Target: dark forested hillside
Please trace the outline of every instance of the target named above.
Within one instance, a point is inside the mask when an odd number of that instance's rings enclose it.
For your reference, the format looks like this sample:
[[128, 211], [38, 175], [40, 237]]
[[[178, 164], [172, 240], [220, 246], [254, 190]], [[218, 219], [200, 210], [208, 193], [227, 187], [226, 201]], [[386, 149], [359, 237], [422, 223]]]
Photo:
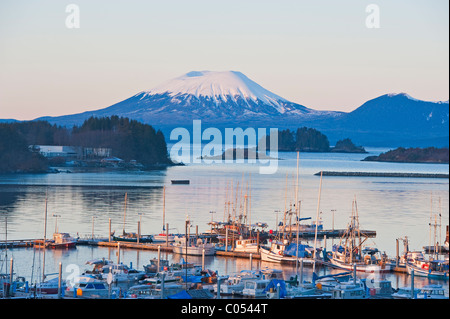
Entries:
[[[330, 145], [327, 137], [320, 132], [316, 130], [311, 128], [304, 127], [302, 128], [298, 128], [295, 132], [288, 129], [279, 131], [278, 134], [278, 149], [280, 152], [287, 151], [320, 152], [326, 152], [330, 151]], [[266, 138], [267, 148], [271, 147], [270, 146], [270, 138], [267, 136]]]
[[6, 123], [0, 124], [0, 172], [38, 172], [45, 171], [48, 167], [48, 161], [38, 153], [29, 150], [29, 145], [58, 145], [97, 148], [111, 148], [113, 156], [118, 157], [125, 161], [134, 160], [146, 167], [157, 165], [168, 165], [173, 164], [168, 156], [167, 147], [163, 134], [149, 125], [125, 118], [114, 116], [102, 118], [89, 118], [80, 127], [76, 126], [70, 129], [50, 124], [44, 121]]

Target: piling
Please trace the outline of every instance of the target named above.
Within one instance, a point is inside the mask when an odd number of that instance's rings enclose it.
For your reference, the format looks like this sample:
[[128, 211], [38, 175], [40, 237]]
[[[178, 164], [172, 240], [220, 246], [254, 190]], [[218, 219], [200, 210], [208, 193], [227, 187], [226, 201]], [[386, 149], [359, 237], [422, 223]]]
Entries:
[[61, 292], [62, 276], [62, 264], [60, 261], [59, 266], [58, 283], [58, 299], [62, 298]]

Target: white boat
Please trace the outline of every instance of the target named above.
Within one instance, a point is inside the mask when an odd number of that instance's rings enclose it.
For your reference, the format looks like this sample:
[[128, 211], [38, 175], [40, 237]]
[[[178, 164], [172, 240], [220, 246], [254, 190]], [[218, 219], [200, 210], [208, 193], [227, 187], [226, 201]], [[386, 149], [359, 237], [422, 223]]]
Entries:
[[145, 272], [132, 269], [127, 266], [123, 264], [107, 264], [102, 267], [102, 271], [101, 275], [102, 279], [107, 280], [109, 273], [112, 273], [113, 282], [124, 282], [137, 281], [143, 279], [145, 276]]
[[286, 240], [282, 242], [273, 240], [270, 247], [260, 247], [261, 260], [264, 261], [278, 263], [296, 263], [298, 259], [298, 261], [302, 260], [305, 265], [314, 263], [314, 259], [311, 257], [313, 249], [312, 247], [305, 245], [299, 244], [298, 255], [296, 251], [297, 244], [289, 244]]
[[215, 254], [215, 245], [212, 243], [205, 243], [200, 237], [194, 242], [193, 238], [189, 238], [188, 243], [186, 243], [185, 237], [179, 237], [177, 236], [174, 243], [172, 245], [173, 249], [173, 253], [187, 255], [202, 256], [203, 254], [206, 256], [211, 256]]
[[161, 299], [178, 293], [186, 289], [185, 285], [181, 284], [169, 283], [163, 285], [161, 284], [154, 285], [144, 284], [130, 287], [126, 294], [126, 299]]
[[419, 291], [419, 289], [418, 288], [414, 288], [414, 292], [412, 295], [411, 287], [409, 286], [407, 287], [402, 287], [392, 294], [392, 298], [395, 299], [414, 299], [414, 295], [415, 297]]
[[153, 235], [153, 242], [174, 242], [176, 236], [172, 234], [160, 233], [161, 234]]
[[[73, 286], [68, 286], [66, 290], [65, 296], [71, 296], [78, 298], [103, 299], [107, 299], [110, 293], [107, 283], [94, 277], [90, 275], [86, 275], [75, 278]], [[115, 294], [117, 289], [112, 289], [110, 294]]]
[[252, 238], [245, 239], [239, 238], [241, 239], [236, 240], [234, 250], [232, 251], [239, 252], [254, 253], [254, 254], [258, 253], [259, 249], [259, 244], [258, 244], [256, 239]]
[[417, 259], [415, 260], [411, 260], [406, 263], [406, 268], [407, 272], [411, 275], [413, 269], [415, 276], [425, 277], [433, 279], [442, 279], [444, 280], [449, 278], [449, 260], [433, 260]]
[[[261, 273], [257, 271], [244, 270], [237, 274], [238, 275], [231, 276], [226, 280], [220, 284], [220, 294], [225, 295], [241, 295], [245, 285], [245, 281], [250, 280], [257, 279], [261, 278]], [[217, 295], [218, 289], [217, 283], [214, 287], [214, 291]]]
[[332, 299], [364, 299], [368, 298], [364, 285], [359, 281], [358, 280], [355, 284], [352, 279], [351, 281], [341, 283], [332, 288], [330, 291], [332, 294]]
[[327, 298], [331, 298], [331, 294], [318, 293], [313, 285], [303, 285], [293, 286], [288, 284], [283, 280], [276, 279], [272, 279], [268, 286], [265, 288], [266, 294], [266, 299], [304, 299]]
[[245, 280], [244, 287], [242, 291], [242, 295], [245, 297], [250, 298], [265, 298], [266, 296], [266, 292], [265, 290], [271, 280], [267, 279], [253, 279], [249, 280]]
[[142, 282], [147, 284], [151, 284], [155, 285], [157, 284], [161, 284], [164, 279], [164, 283], [169, 283], [180, 282], [182, 278], [183, 274], [185, 276], [187, 271], [183, 270], [179, 270], [173, 271], [166, 270], [168, 271], [163, 271], [159, 272], [154, 276], [149, 278], [145, 278]]
[[260, 271], [262, 277], [254, 279], [246, 280], [244, 284], [244, 288], [242, 292], [242, 296], [249, 298], [266, 298], [266, 293], [265, 289], [268, 285], [273, 279], [283, 280], [283, 274], [282, 270], [278, 269], [265, 268]]
[[[278, 230], [279, 232], [292, 233], [296, 233], [315, 232], [316, 228], [316, 222], [314, 221], [310, 223], [312, 224], [301, 224], [300, 221], [304, 220], [308, 220], [312, 218], [310, 217], [306, 218], [300, 218], [298, 221], [284, 225], [281, 221], [278, 226]], [[323, 229], [323, 223], [320, 219], [319, 222], [317, 226], [318, 231], [322, 231]], [[289, 212], [289, 211], [285, 213], [286, 214], [290, 213]]]
[[[59, 278], [57, 277], [38, 283], [30, 288], [30, 291], [34, 293], [46, 295], [51, 294], [57, 294], [58, 292]], [[61, 291], [65, 289], [67, 287], [65, 282], [61, 280]]]
[[58, 248], [75, 248], [77, 243], [76, 239], [72, 237], [67, 233], [63, 233], [55, 232], [53, 235], [53, 241], [52, 241], [47, 245], [51, 248], [57, 249]]
[[405, 287], [399, 288], [397, 292], [393, 293], [392, 296], [395, 299], [449, 299], [449, 296], [447, 296], [445, 290], [442, 285], [428, 285], [421, 288], [414, 288], [414, 292], [413, 294], [410, 287]]

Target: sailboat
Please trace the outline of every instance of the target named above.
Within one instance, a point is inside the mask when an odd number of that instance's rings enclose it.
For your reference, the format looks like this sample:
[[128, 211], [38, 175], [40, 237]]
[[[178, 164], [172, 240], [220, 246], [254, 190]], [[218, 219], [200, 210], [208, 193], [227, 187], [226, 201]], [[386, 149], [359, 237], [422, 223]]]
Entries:
[[[270, 247], [260, 247], [261, 260], [264, 261], [280, 263], [294, 263], [297, 265], [300, 260], [302, 260], [304, 264], [313, 264], [314, 262], [313, 256], [314, 248], [307, 245], [300, 244], [299, 239], [299, 234], [300, 228], [296, 227], [296, 240], [289, 241], [285, 235], [283, 239], [281, 239], [281, 233], [279, 233], [279, 239], [272, 241]], [[298, 226], [300, 211], [298, 197], [299, 153], [297, 153], [297, 177], [295, 191], [296, 189], [295, 198], [295, 211], [291, 209], [284, 214], [284, 219], [286, 222], [286, 218], [289, 214], [291, 220], [294, 215]], [[292, 233], [290, 231], [288, 237], [292, 237]]]
[[122, 235], [115, 236], [113, 232], [112, 237], [115, 242], [116, 241], [133, 242], [146, 243], [150, 243], [154, 240], [153, 239], [151, 235], [142, 235], [131, 232], [125, 232], [125, 224], [127, 208], [127, 193], [125, 193], [124, 215], [123, 224], [123, 230]]
[[330, 263], [335, 267], [349, 270], [356, 269], [356, 271], [367, 272], [390, 272], [392, 269], [392, 265], [387, 262], [387, 257], [385, 253], [382, 254], [377, 248], [367, 247], [363, 247], [364, 242], [369, 238], [363, 235], [360, 231], [356, 199], [353, 202], [351, 220], [343, 236], [342, 236], [338, 245], [334, 245], [332, 251], [330, 258]]
[[162, 232], [159, 234], [153, 236], [153, 240], [155, 241], [168, 242], [174, 242], [175, 240], [175, 235], [166, 233], [165, 214], [165, 187], [164, 185], [163, 192], [163, 215]]

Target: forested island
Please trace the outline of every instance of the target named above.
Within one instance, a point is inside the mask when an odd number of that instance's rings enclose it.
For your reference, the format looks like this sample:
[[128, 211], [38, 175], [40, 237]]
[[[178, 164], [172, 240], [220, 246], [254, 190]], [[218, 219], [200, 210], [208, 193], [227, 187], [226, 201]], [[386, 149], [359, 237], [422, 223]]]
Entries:
[[[278, 152], [291, 152], [295, 151], [308, 152], [323, 152], [356, 153], [367, 153], [365, 149], [361, 146], [357, 146], [348, 138], [337, 142], [335, 147], [331, 147], [327, 136], [317, 130], [312, 128], [303, 127], [296, 130], [297, 131], [292, 131], [289, 129], [278, 131]], [[270, 136], [266, 136], [266, 148], [270, 149]]]
[[[70, 159], [72, 163], [76, 162], [80, 165], [108, 165], [114, 161], [122, 165], [129, 164], [142, 169], [173, 165], [169, 157], [164, 136], [161, 131], [157, 131], [151, 126], [131, 119], [115, 116], [100, 118], [91, 117], [80, 126], [69, 128], [53, 125], [45, 121], [34, 121], [7, 123], [0, 123], [0, 172], [5, 173], [23, 172], [28, 173], [40, 173], [49, 171], [49, 167], [66, 162]], [[45, 156], [40, 149], [42, 145], [51, 146], [70, 147], [73, 153], [71, 158], [60, 156]]]
[[423, 148], [406, 148], [398, 147], [400, 148], [383, 153], [378, 156], [369, 156], [362, 160], [365, 161], [392, 162], [409, 163], [428, 163], [449, 164], [449, 148], [437, 148], [433, 147]]

